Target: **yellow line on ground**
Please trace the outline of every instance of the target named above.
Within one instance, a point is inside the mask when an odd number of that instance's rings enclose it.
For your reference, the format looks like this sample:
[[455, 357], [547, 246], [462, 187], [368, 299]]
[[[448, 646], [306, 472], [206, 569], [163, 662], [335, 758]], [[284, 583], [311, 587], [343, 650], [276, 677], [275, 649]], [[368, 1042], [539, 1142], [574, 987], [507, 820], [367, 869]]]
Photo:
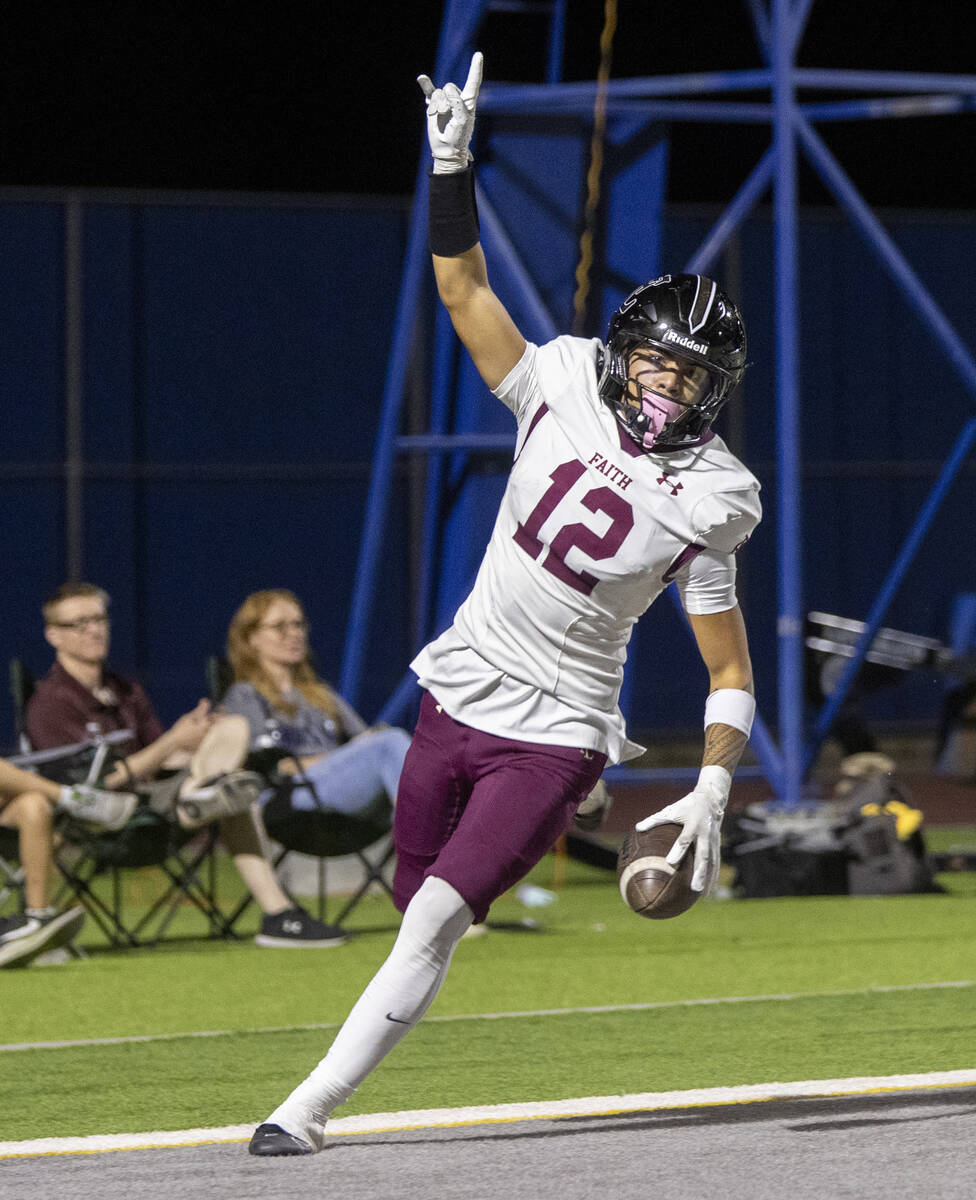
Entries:
[[[976, 1067], [962, 1070], [913, 1074], [811, 1081], [776, 1082], [679, 1091], [516, 1103], [454, 1109], [435, 1109], [361, 1115], [331, 1120], [326, 1132], [330, 1137], [401, 1132], [413, 1130], [586, 1117], [606, 1117], [628, 1113], [752, 1104], [786, 1099], [838, 1097], [926, 1090], [931, 1091], [976, 1086]], [[171, 1149], [247, 1141], [258, 1121], [252, 1124], [218, 1128], [103, 1135], [69, 1138], [47, 1138], [16, 1142], [0, 1142], [0, 1159], [75, 1154], [88, 1154], [132, 1150]]]

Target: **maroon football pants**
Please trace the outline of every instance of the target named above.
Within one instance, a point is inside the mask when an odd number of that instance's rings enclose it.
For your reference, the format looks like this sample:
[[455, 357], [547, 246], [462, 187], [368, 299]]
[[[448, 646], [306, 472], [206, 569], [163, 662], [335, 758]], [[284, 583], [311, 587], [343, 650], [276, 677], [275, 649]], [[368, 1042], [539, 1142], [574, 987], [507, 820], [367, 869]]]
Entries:
[[601, 777], [607, 756], [599, 751], [519, 741], [482, 732], [451, 718], [427, 692], [399, 782], [394, 825], [397, 862], [394, 884], [395, 903], [402, 912], [425, 878], [433, 874], [451, 884], [472, 909], [476, 923], [484, 920], [493, 901], [523, 877], [548, 851], [569, 826], [576, 809]]

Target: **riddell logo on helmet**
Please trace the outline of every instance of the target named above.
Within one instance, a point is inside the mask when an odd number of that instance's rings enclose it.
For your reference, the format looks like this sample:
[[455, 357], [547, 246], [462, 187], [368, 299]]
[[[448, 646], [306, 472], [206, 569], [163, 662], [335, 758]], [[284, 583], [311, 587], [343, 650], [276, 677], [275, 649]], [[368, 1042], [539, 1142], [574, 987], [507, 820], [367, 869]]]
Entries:
[[707, 354], [709, 348], [707, 344], [699, 342], [678, 333], [673, 330], [668, 330], [663, 339], [666, 342], [672, 342], [680, 345], [685, 348], [690, 349], [698, 353]]

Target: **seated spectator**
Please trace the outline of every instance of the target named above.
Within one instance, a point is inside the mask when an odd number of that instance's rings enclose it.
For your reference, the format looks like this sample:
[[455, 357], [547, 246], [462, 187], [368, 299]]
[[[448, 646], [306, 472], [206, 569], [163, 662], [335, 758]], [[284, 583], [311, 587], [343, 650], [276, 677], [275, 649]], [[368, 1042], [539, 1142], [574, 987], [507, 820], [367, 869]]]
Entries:
[[177, 770], [167, 778], [159, 775], [164, 767], [183, 767], [192, 752], [195, 760], [216, 761], [227, 752], [225, 731], [204, 700], [165, 731], [141, 686], [105, 666], [109, 650], [109, 597], [102, 589], [85, 583], [63, 585], [44, 605], [45, 637], [57, 654], [49, 674], [38, 682], [27, 708], [27, 734], [36, 750], [87, 740], [118, 730], [130, 730], [132, 740], [121, 748], [122, 761], [105, 782], [108, 787], [135, 787], [148, 796], [149, 805], [189, 828], [218, 819], [221, 837], [246, 886], [264, 913], [256, 943], [263, 946], [332, 946], [345, 940], [342, 931], [314, 919], [285, 895], [263, 852], [252, 806], [259, 792], [259, 778], [236, 770], [247, 751], [247, 736], [239, 740], [236, 757], [220, 763], [213, 779], [200, 779], [200, 771]]
[[395, 728], [368, 728], [364, 720], [317, 675], [309, 659], [308, 624], [298, 599], [289, 591], [278, 589], [255, 592], [247, 598], [231, 620], [226, 651], [235, 680], [222, 701], [221, 711], [244, 715], [250, 724], [253, 745], [275, 744], [295, 757], [281, 760], [279, 771], [298, 775], [288, 801], [297, 810], [325, 809], [351, 815], [366, 812], [384, 795], [393, 803], [410, 738], [404, 730]]
[[111, 792], [83, 786], [63, 786], [0, 759], [0, 826], [15, 830], [18, 836], [18, 856], [23, 870], [25, 909], [23, 913], [0, 919], [0, 967], [21, 966], [43, 952], [55, 949], [76, 936], [84, 921], [84, 909], [77, 907], [60, 912], [50, 906], [48, 896], [53, 867], [53, 818], [59, 809], [88, 824], [111, 830], [119, 829], [129, 820], [137, 804], [137, 796], [127, 793]]

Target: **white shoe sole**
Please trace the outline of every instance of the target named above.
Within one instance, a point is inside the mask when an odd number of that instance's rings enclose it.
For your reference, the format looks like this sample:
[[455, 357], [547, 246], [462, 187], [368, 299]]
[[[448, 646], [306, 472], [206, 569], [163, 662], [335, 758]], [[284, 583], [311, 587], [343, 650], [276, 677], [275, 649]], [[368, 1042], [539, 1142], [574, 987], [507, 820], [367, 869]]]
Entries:
[[181, 793], [197, 789], [208, 780], [238, 770], [242, 765], [248, 753], [250, 742], [250, 725], [246, 718], [238, 714], [224, 714], [219, 716], [190, 760], [190, 774], [181, 787]]
[[117, 832], [125, 827], [133, 815], [139, 803], [138, 796], [128, 793], [115, 818], [110, 822], [103, 823], [100, 827], [111, 832]]
[[11, 941], [0, 947], [0, 966], [5, 967], [26, 966], [41, 953], [59, 948], [74, 938], [83, 926], [85, 919], [85, 911], [79, 907], [62, 913], [33, 932]]
[[347, 940], [346, 936], [334, 938], [315, 940], [308, 940], [292, 938], [281, 938], [270, 935], [259, 934], [255, 935], [255, 944], [262, 947], [269, 948], [301, 949], [308, 948], [329, 948], [343, 945]]

